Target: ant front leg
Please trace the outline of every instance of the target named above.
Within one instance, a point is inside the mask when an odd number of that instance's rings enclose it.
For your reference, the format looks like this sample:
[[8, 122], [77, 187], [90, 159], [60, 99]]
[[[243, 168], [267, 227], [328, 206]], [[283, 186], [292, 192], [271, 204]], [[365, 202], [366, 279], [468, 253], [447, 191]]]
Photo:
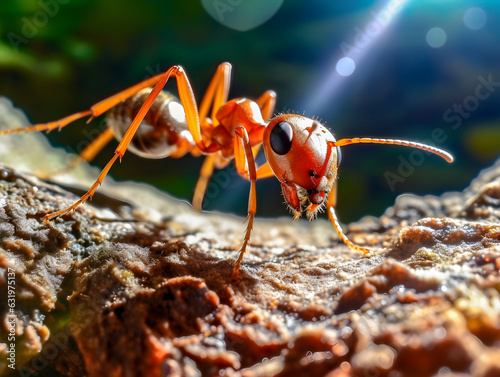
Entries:
[[238, 126], [235, 131], [236, 135], [235, 142], [235, 162], [238, 173], [243, 176], [248, 175], [250, 180], [250, 189], [248, 207], [248, 214], [245, 221], [248, 221], [248, 225], [245, 234], [243, 243], [233, 270], [232, 277], [235, 280], [240, 278], [239, 270], [248, 242], [249, 242], [257, 207], [256, 194], [256, 184], [257, 176], [255, 162], [247, 131], [243, 126]]

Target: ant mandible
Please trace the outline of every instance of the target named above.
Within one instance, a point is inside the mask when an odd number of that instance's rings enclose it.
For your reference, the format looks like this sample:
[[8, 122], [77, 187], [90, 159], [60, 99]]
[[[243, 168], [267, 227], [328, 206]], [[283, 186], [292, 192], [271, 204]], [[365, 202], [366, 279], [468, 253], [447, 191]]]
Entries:
[[[90, 116], [87, 122], [113, 108], [107, 117], [108, 128], [81, 152], [80, 160], [91, 161], [100, 150], [115, 137], [120, 141], [112, 157], [88, 192], [70, 207], [44, 216], [45, 221], [68, 213], [91, 198], [117, 159], [121, 160], [127, 148], [132, 152], [147, 158], [180, 157], [189, 152], [195, 156], [206, 155], [194, 192], [193, 207], [200, 210], [208, 183], [215, 168], [224, 168], [234, 157], [237, 173], [250, 181], [247, 222], [248, 224], [238, 258], [233, 269], [233, 278], [238, 278], [240, 265], [249, 241], [256, 212], [256, 180], [275, 175], [280, 182], [285, 201], [297, 221], [304, 210], [309, 221], [314, 219], [319, 211], [326, 207], [329, 218], [342, 241], [350, 247], [366, 254], [370, 250], [353, 244], [343, 232], [335, 214], [337, 175], [340, 157], [339, 147], [360, 143], [392, 144], [420, 149], [439, 155], [448, 162], [453, 162], [453, 157], [447, 152], [431, 146], [411, 141], [369, 138], [351, 138], [336, 140], [329, 130], [316, 120], [298, 114], [282, 114], [272, 117], [277, 95], [272, 91], [267, 91], [254, 101], [246, 98], [228, 99], [232, 66], [226, 62], [219, 65], [198, 108], [191, 84], [185, 71], [180, 65], [173, 66], [165, 72], [145, 80], [94, 105], [90, 109], [73, 114], [56, 121], [23, 128], [1, 131], [0, 135], [9, 133], [59, 130], [79, 118]], [[179, 99], [162, 89], [171, 77], [176, 78]], [[267, 162], [257, 168], [254, 158], [262, 144]]]

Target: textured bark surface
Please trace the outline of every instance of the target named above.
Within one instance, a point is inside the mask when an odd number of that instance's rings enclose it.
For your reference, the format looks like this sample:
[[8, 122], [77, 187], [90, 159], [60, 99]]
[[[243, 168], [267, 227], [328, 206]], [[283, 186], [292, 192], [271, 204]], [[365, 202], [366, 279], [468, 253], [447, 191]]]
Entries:
[[[293, 223], [290, 219], [258, 220], [241, 271], [241, 281], [231, 281], [232, 264], [241, 243], [244, 229], [242, 219], [220, 214], [198, 214], [185, 205], [143, 185], [106, 183], [91, 203], [47, 225], [41, 220], [45, 214], [72, 204], [82, 191], [41, 180], [20, 170], [39, 171], [41, 157], [18, 156], [20, 146], [49, 151], [42, 156], [57, 165], [56, 153], [37, 135], [10, 135], [0, 139], [0, 161], [10, 163], [0, 167], [0, 370], [8, 376], [8, 325], [6, 268], [15, 270], [16, 292], [16, 375], [61, 376], [472, 376], [487, 377], [500, 376], [500, 161], [477, 177], [466, 190], [437, 197], [402, 196], [379, 218], [365, 218], [347, 228], [351, 241], [375, 249], [366, 258], [342, 244], [330, 224], [323, 220]], [[4, 99], [0, 103], [0, 117], [14, 128], [21, 118]], [[61, 180], [87, 185], [91, 175], [83, 168]]]

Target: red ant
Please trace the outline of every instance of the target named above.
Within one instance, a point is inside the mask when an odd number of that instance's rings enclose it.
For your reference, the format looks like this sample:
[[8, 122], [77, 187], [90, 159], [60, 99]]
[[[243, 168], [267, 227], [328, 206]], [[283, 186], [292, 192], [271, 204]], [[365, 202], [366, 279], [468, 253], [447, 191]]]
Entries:
[[[220, 64], [205, 93], [199, 109], [187, 74], [181, 66], [173, 66], [165, 72], [143, 81], [94, 105], [88, 110], [82, 111], [53, 122], [0, 132], [2, 134], [21, 132], [50, 131], [56, 128], [60, 129], [77, 119], [90, 116], [87, 122], [113, 108], [107, 117], [108, 128], [82, 151], [80, 158], [89, 162], [114, 137], [120, 141], [112, 157], [88, 192], [69, 208], [43, 216], [46, 222], [55, 217], [63, 215], [75, 209], [93, 195], [117, 159], [121, 160], [128, 147], [133, 152], [147, 158], [180, 157], [189, 152], [195, 156], [206, 155], [194, 193], [193, 208], [200, 210], [208, 183], [215, 168], [222, 169], [234, 158], [237, 172], [250, 181], [250, 187], [246, 233], [233, 272], [233, 278], [239, 277], [239, 268], [250, 237], [256, 212], [256, 180], [275, 175], [281, 183], [282, 193], [296, 221], [304, 210], [309, 221], [314, 219], [319, 211], [326, 207], [329, 218], [342, 241], [350, 247], [366, 254], [370, 249], [354, 245], [342, 231], [335, 213], [337, 174], [340, 158], [339, 147], [359, 143], [371, 143], [400, 145], [424, 150], [439, 155], [448, 162], [453, 162], [453, 157], [447, 152], [431, 146], [411, 141], [367, 138], [352, 138], [336, 140], [330, 132], [316, 120], [295, 114], [282, 114], [272, 117], [277, 95], [272, 91], [267, 91], [254, 101], [246, 98], [228, 99], [232, 67], [228, 62]], [[162, 90], [170, 77], [176, 77], [179, 99]], [[267, 162], [257, 169], [254, 157], [263, 143]]]

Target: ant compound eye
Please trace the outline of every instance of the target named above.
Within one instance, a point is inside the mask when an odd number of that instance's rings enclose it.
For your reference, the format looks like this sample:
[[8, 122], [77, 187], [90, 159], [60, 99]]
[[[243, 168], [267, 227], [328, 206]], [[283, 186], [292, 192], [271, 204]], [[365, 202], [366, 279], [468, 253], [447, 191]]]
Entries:
[[293, 134], [293, 130], [291, 126], [288, 122], [283, 121], [276, 124], [271, 131], [269, 138], [270, 145], [272, 149], [276, 154], [280, 155], [284, 155], [290, 151], [292, 142]]

